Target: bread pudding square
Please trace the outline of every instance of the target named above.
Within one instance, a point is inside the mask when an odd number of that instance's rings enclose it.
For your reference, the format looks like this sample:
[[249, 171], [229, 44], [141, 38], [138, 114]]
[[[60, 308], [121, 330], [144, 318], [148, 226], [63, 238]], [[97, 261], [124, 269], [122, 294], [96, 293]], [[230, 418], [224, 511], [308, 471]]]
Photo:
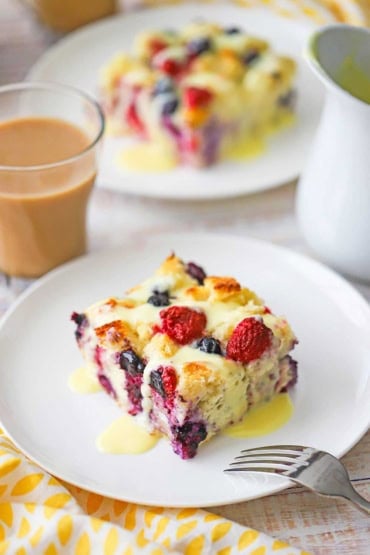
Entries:
[[278, 54], [266, 41], [251, 35], [238, 27], [223, 27], [217, 24], [204, 22], [193, 22], [178, 30], [164, 31], [147, 31], [139, 34], [134, 43], [132, 53], [117, 53], [102, 69], [100, 79], [100, 95], [109, 126], [115, 134], [129, 134], [143, 141], [162, 146], [167, 155], [176, 163], [198, 167], [210, 166], [222, 159], [227, 158], [243, 146], [248, 138], [267, 134], [278, 127], [294, 110], [294, 83], [296, 64], [291, 58]]
[[201, 267], [193, 263], [185, 263], [173, 253], [167, 258], [153, 275], [138, 286], [131, 288], [123, 298], [112, 297], [96, 303], [81, 313], [73, 312], [72, 319], [76, 325], [76, 340], [91, 376], [96, 377], [106, 392], [115, 400], [125, 413], [132, 415], [150, 432], [159, 432], [168, 438], [175, 453], [185, 460], [196, 456], [199, 445], [230, 425], [240, 421], [250, 408], [293, 386], [297, 378], [296, 363], [289, 354], [296, 342], [295, 336], [285, 318], [274, 315], [254, 292], [242, 286], [232, 277], [207, 276]]

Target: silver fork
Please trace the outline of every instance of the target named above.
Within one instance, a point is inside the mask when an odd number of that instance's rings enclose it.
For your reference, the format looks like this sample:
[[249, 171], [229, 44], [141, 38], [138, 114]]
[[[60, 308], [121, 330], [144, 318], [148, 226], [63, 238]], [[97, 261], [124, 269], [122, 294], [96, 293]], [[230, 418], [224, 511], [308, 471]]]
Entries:
[[357, 493], [353, 487], [346, 469], [340, 461], [331, 454], [308, 447], [293, 445], [276, 445], [242, 450], [241, 455], [237, 456], [224, 472], [231, 472], [242, 471], [271, 473], [283, 476], [323, 496], [342, 497], [354, 503], [358, 507], [370, 515], [370, 502]]

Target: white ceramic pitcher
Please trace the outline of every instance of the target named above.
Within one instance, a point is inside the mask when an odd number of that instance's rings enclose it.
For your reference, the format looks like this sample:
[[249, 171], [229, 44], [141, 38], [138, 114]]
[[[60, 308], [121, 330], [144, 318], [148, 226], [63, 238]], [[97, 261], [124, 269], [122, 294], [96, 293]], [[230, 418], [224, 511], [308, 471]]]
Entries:
[[[344, 25], [330, 25], [316, 32], [311, 39], [306, 54], [309, 65], [326, 87], [326, 100], [318, 130], [308, 162], [298, 185], [297, 202], [297, 214], [300, 227], [305, 239], [321, 258], [342, 272], [370, 282], [370, 30]], [[352, 95], [341, 85], [342, 81], [347, 89], [349, 84], [357, 89]], [[357, 98], [359, 91], [364, 100]]]

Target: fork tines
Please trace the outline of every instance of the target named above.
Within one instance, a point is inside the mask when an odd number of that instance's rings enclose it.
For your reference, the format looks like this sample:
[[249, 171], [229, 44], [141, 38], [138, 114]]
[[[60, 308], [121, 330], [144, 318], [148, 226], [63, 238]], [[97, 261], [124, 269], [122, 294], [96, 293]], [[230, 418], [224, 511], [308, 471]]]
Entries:
[[286, 471], [292, 470], [297, 464], [301, 467], [309, 464], [304, 458], [312, 453], [312, 449], [300, 446], [288, 445], [276, 445], [242, 450], [241, 455], [237, 456], [225, 471], [244, 471], [265, 472], [282, 474]]
[[254, 447], [256, 448], [245, 449], [240, 452], [243, 453], [248, 453], [256, 451], [257, 452], [265, 451], [277, 453], [275, 452], [280, 451], [286, 452], [287, 451], [292, 451], [296, 454], [298, 455], [310, 448], [302, 446], [296, 445], [270, 445], [272, 446]]

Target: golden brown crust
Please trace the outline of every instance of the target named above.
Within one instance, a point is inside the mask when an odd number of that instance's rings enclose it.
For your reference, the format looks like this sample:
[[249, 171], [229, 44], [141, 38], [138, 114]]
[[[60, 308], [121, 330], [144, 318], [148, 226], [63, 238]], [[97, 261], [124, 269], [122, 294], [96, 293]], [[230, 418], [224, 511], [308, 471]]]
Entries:
[[239, 283], [235, 278], [227, 276], [222, 277], [218, 276], [208, 276], [205, 280], [205, 285], [213, 288], [214, 290], [229, 293], [233, 293], [241, 290], [241, 287]]
[[150, 357], [151, 352], [155, 352], [155, 353], [159, 354], [165, 358], [170, 358], [174, 356], [180, 347], [170, 339], [167, 335], [163, 334], [155, 334], [151, 340], [150, 344], [147, 349], [147, 353]]
[[141, 288], [141, 284], [134, 286], [127, 290], [126, 293], [128, 294], [135, 293], [135, 292], [140, 290]]
[[125, 322], [120, 320], [116, 320], [95, 328], [93, 329], [99, 339], [100, 343], [106, 346], [120, 349], [137, 348], [137, 335], [131, 327]]
[[197, 301], [204, 301], [208, 300], [210, 293], [208, 289], [203, 286], [195, 286], [189, 288], [184, 291], [185, 295]]
[[181, 393], [185, 399], [194, 400], [210, 394], [209, 387], [211, 380], [215, 382], [215, 373], [209, 369], [206, 364], [197, 362], [191, 362], [184, 364], [181, 374]]
[[[171, 304], [176, 305], [176, 300], [195, 309], [200, 308], [209, 315], [207, 333], [220, 341], [224, 347], [237, 325], [244, 318], [259, 314], [264, 317], [281, 344], [280, 352], [286, 353], [291, 346], [293, 336], [289, 327], [273, 315], [269, 317], [265, 312], [263, 301], [251, 290], [241, 286], [237, 280], [230, 276], [207, 276], [202, 286], [187, 273], [185, 264], [173, 252], [158, 269], [159, 275], [166, 275], [165, 283], [169, 283], [168, 289]], [[154, 334], [153, 323], [160, 323], [160, 306], [157, 311], [153, 306], [138, 318], [131, 315], [132, 310], [147, 304], [147, 298], [156, 283], [156, 278], [152, 276], [145, 282], [134, 288], [135, 292], [142, 290], [142, 295], [135, 293], [134, 298], [126, 297], [122, 299], [112, 297], [107, 299], [100, 305], [94, 306], [94, 311], [97, 315], [101, 314], [106, 322], [110, 315], [114, 321], [95, 328], [95, 332], [100, 342], [115, 349], [132, 348], [142, 356], [144, 352], [149, 359], [159, 357], [168, 360], [175, 356], [182, 347], [163, 333]], [[209, 386], [209, 375], [212, 375], [212, 387], [214, 387], [217, 375], [212, 366], [208, 368], [205, 364], [193, 363], [184, 367], [183, 387], [186, 395], [190, 398], [192, 394], [201, 395], [201, 387]], [[126, 308], [130, 311], [126, 321], [125, 314]], [[132, 319], [134, 326], [129, 325]]]
[[105, 303], [109, 306], [114, 309], [118, 306], [120, 307], [129, 308], [133, 308], [136, 306], [136, 302], [134, 300], [130, 299], [121, 299], [111, 298]]
[[245, 305], [249, 303], [253, 304], [254, 305], [260, 306], [264, 305], [264, 301], [259, 297], [257, 295], [255, 292], [247, 288], [243, 287], [238, 297], [240, 305], [244, 306]]
[[113, 298], [108, 299], [105, 304], [111, 307], [112, 309], [116, 307], [118, 303], [117, 304], [117, 300]]
[[231, 277], [227, 277], [209, 276], [204, 280], [204, 284], [206, 288], [211, 292], [211, 296], [210, 300], [215, 300], [223, 302], [231, 300], [235, 298], [237, 294], [241, 291], [241, 287], [238, 281]]
[[206, 364], [197, 362], [191, 362], [185, 364], [183, 368], [183, 372], [190, 380], [195, 379], [206, 379], [210, 377], [211, 373], [210, 369], [208, 368]]
[[186, 270], [186, 267], [182, 260], [172, 253], [160, 266], [155, 273], [155, 275], [162, 276], [171, 276], [173, 283], [174, 289], [181, 289], [186, 287], [190, 287], [198, 284], [198, 282], [189, 275]]
[[176, 253], [171, 253], [165, 260], [158, 269], [156, 273], [160, 275], [169, 274], [185, 273], [184, 263], [174, 254]]

